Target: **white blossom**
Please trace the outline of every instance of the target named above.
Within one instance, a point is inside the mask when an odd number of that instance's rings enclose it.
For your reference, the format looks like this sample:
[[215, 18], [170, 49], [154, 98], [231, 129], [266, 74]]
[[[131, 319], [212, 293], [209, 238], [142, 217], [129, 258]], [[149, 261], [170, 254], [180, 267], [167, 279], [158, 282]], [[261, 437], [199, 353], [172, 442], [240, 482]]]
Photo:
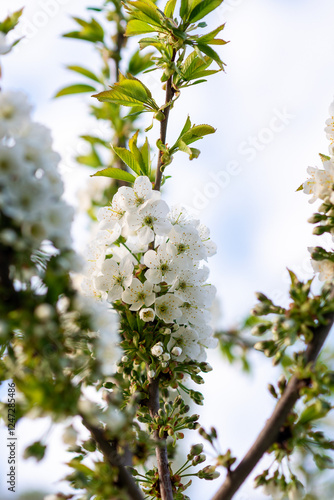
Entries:
[[24, 125], [26, 123], [30, 121], [30, 116], [31, 106], [26, 95], [24, 93], [15, 91], [6, 91], [0, 93], [0, 137], [7, 135], [14, 135], [18, 134]]
[[165, 293], [167, 294], [161, 296], [156, 299], [155, 304], [155, 311], [157, 316], [161, 319], [167, 323], [170, 323], [182, 316], [182, 314], [179, 307], [181, 306], [182, 302], [179, 298], [170, 293]]
[[188, 228], [181, 231], [177, 231], [173, 228], [168, 235], [169, 241], [174, 247], [179, 258], [183, 260], [185, 266], [190, 266], [193, 264], [193, 261], [199, 261], [206, 258], [206, 250], [200, 238], [196, 229], [192, 228]]
[[151, 351], [152, 355], [158, 357], [162, 355], [164, 351], [163, 348], [163, 344], [160, 342], [156, 344], [151, 348]]
[[113, 259], [108, 259], [104, 261], [101, 269], [102, 275], [95, 278], [95, 285], [98, 290], [108, 292], [108, 300], [113, 301], [121, 299], [123, 290], [129, 286], [132, 280], [133, 265], [129, 258], [124, 258], [119, 264]]
[[152, 250], [147, 251], [144, 256], [144, 264], [149, 268], [146, 272], [145, 276], [147, 280], [154, 284], [158, 284], [165, 281], [167, 284], [171, 284], [177, 278], [182, 261], [175, 256], [176, 252], [172, 246], [168, 244], [162, 244], [156, 251]]
[[131, 212], [135, 211], [144, 205], [144, 203], [150, 199], [154, 200], [159, 200], [161, 196], [161, 192], [152, 190], [152, 184], [147, 176], [138, 176], [135, 181], [133, 188], [123, 186], [119, 188], [118, 192], [122, 201], [123, 206], [125, 210]]
[[311, 262], [313, 269], [315, 273], [319, 273], [319, 280], [322, 281], [333, 282], [334, 280], [334, 262], [333, 262], [329, 260], [323, 260], [317, 261], [312, 259]]
[[112, 202], [109, 206], [100, 208], [97, 213], [97, 217], [100, 223], [100, 229], [104, 229], [106, 225], [109, 228], [118, 223], [121, 227], [125, 224], [126, 216], [126, 212], [123, 206], [123, 200], [118, 191], [113, 197]]
[[163, 201], [154, 201], [148, 200], [138, 211], [129, 214], [127, 220], [129, 228], [133, 231], [136, 231], [139, 241], [144, 244], [148, 244], [154, 240], [155, 234], [160, 235], [166, 235], [171, 228], [171, 224], [167, 219], [167, 215], [169, 210], [168, 205]]
[[153, 293], [153, 284], [148, 281], [141, 283], [139, 279], [133, 278], [131, 283], [129, 287], [123, 292], [122, 297], [123, 302], [131, 305], [130, 310], [134, 311], [138, 311], [141, 307], [145, 305], [147, 307], [151, 306], [154, 302], [155, 298], [155, 293]]
[[139, 313], [139, 316], [142, 321], [146, 322], [150, 322], [154, 320], [155, 316], [155, 311], [151, 308], [142, 308]]
[[200, 352], [200, 348], [198, 344], [198, 334], [194, 329], [187, 327], [182, 326], [172, 333], [171, 338], [169, 342], [167, 347], [170, 352], [175, 355], [173, 351], [177, 347], [181, 348], [182, 352], [177, 355], [179, 362], [184, 361], [188, 357], [195, 360]]

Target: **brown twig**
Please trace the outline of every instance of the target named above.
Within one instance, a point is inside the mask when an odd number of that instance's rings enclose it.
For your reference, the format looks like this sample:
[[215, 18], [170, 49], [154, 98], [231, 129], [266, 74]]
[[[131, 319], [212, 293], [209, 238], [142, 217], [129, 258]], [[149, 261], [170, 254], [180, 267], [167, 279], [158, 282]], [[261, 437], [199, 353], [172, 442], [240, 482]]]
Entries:
[[[154, 438], [157, 442], [156, 449], [156, 454], [159, 478], [160, 492], [162, 500], [173, 500], [173, 496], [171, 479], [166, 445], [165, 440], [167, 436], [162, 439], [159, 437], [159, 433], [156, 429], [154, 432]], [[160, 407], [159, 398], [159, 379], [151, 379], [149, 385], [149, 393], [148, 406], [152, 419], [156, 416]]]
[[[230, 500], [243, 483], [265, 453], [276, 441], [279, 435], [280, 430], [297, 401], [300, 397], [300, 389], [305, 386], [305, 382], [294, 375], [290, 380], [282, 396], [276, 406], [271, 417], [267, 421], [264, 427], [254, 443], [238, 466], [233, 471], [229, 472], [223, 484], [211, 500]], [[330, 313], [327, 324], [315, 329], [313, 339], [308, 346], [304, 354], [306, 364], [315, 362], [330, 331], [334, 321], [334, 313]], [[330, 300], [333, 300], [334, 294], [333, 290], [330, 296]]]
[[[167, 128], [170, 108], [172, 107], [169, 104], [164, 110], [165, 120], [161, 121], [160, 128], [160, 139], [165, 146], [166, 142]], [[158, 161], [154, 189], [159, 191], [161, 186], [162, 174], [162, 169], [163, 165], [162, 160], [162, 153], [159, 149]], [[165, 104], [170, 103], [173, 97], [174, 93], [173, 89], [172, 84], [173, 75], [171, 75], [166, 84], [166, 95]], [[174, 62], [176, 54], [174, 50], [171, 61]]]
[[92, 425], [82, 416], [83, 423], [90, 432], [97, 444], [105, 459], [111, 467], [117, 468], [118, 472], [118, 485], [125, 489], [132, 500], [143, 500], [144, 496], [131, 475], [124, 465], [122, 460], [115, 450], [105, 437], [104, 432], [100, 429]]

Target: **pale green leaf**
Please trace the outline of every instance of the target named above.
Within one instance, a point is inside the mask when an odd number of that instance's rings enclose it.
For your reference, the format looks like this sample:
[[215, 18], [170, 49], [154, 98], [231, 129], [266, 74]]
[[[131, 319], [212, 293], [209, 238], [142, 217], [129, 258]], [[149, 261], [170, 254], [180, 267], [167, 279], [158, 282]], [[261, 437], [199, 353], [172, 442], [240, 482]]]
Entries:
[[165, 17], [172, 18], [173, 16], [177, 0], [168, 0], [168, 1], [165, 8], [164, 13], [167, 16]]
[[119, 147], [113, 147], [113, 149], [117, 156], [132, 170], [138, 175], [141, 175], [141, 171], [137, 162], [132, 152], [125, 148]]
[[55, 96], [55, 98], [68, 95], [74, 94], [78, 94], [82, 93], [93, 92], [97, 89], [89, 85], [83, 84], [75, 84], [64, 88], [57, 92]]
[[70, 65], [66, 68], [72, 71], [82, 75], [86, 77], [99, 83], [101, 83], [99, 78], [91, 71], [83, 67], [75, 65]]
[[215, 9], [222, 4], [223, 0], [202, 0], [192, 9], [189, 15], [188, 20], [189, 22], [193, 23], [198, 21], [204, 17]]
[[132, 36], [139, 35], [147, 33], [155, 32], [156, 30], [150, 26], [150, 25], [145, 22], [135, 19], [131, 19], [127, 24], [125, 35], [126, 36]]
[[135, 178], [132, 174], [117, 168], [109, 167], [107, 168], [99, 171], [92, 175], [91, 177], [96, 176], [101, 176], [125, 181], [130, 183], [134, 183], [135, 182]]

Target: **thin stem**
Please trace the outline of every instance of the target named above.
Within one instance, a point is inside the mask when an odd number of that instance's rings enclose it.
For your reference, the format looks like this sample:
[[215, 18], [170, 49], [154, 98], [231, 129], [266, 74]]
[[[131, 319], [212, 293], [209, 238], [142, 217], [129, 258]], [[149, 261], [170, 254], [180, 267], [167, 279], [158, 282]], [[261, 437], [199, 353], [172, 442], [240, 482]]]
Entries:
[[[164, 110], [165, 120], [161, 121], [160, 128], [160, 139], [165, 146], [166, 142], [167, 129], [170, 107], [172, 106], [168, 105]], [[163, 162], [162, 161], [162, 151], [159, 150], [158, 161], [154, 189], [159, 191], [161, 187], [162, 173]], [[166, 95], [165, 104], [168, 104], [172, 99], [174, 94], [174, 90], [172, 84], [173, 75], [171, 75], [166, 84]], [[171, 61], [174, 62], [176, 54], [174, 50]]]
[[[154, 430], [154, 438], [156, 441], [156, 454], [159, 478], [161, 500], [173, 500], [173, 496], [171, 479], [167, 452], [166, 439], [167, 435], [160, 439], [158, 430]], [[149, 379], [149, 390], [148, 388], [149, 395], [148, 406], [152, 419], [157, 415], [160, 408], [159, 395], [159, 379]]]
[[[278, 439], [280, 431], [286, 420], [300, 396], [300, 391], [304, 387], [306, 382], [294, 375], [290, 380], [282, 396], [278, 402], [271, 416], [266, 423], [253, 445], [235, 470], [229, 472], [223, 484], [211, 500], [230, 500], [257, 464], [264, 454]], [[314, 330], [314, 335], [304, 354], [305, 363], [315, 363], [318, 356], [326, 339], [329, 334], [334, 321], [334, 312], [328, 316], [328, 322], [324, 325]], [[329, 298], [330, 302], [334, 297], [334, 288]]]
[[82, 416], [83, 422], [85, 426], [91, 433], [105, 459], [111, 467], [118, 469], [118, 485], [126, 490], [129, 496], [133, 500], [143, 500], [144, 496], [131, 475], [122, 462], [121, 458], [116, 451], [106, 439], [102, 430], [92, 425]]

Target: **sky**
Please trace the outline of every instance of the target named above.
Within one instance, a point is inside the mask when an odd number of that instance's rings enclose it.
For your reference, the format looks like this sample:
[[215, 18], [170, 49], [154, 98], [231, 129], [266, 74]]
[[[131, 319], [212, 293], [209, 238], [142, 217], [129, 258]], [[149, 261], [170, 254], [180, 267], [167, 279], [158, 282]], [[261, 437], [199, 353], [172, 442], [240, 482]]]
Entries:
[[[330, 0], [226, 0], [209, 20], [210, 28], [226, 21], [223, 37], [231, 42], [220, 49], [221, 56], [226, 64], [226, 73], [218, 73], [204, 85], [185, 89], [170, 116], [168, 139], [171, 143], [188, 113], [195, 124], [208, 123], [218, 131], [198, 144], [202, 155], [191, 163], [184, 154], [177, 155], [168, 173], [173, 176], [166, 185], [165, 194], [168, 203], [182, 202], [210, 227], [213, 240], [218, 243], [218, 252], [210, 264], [213, 284], [217, 287], [221, 313], [218, 325], [236, 326], [255, 303], [254, 291], [261, 291], [285, 305], [287, 301], [287, 266], [305, 280], [312, 276], [307, 248], [321, 242], [312, 235], [312, 226], [306, 222], [315, 207], [308, 204], [308, 197], [296, 190], [306, 178], [306, 167], [320, 165], [318, 152], [327, 153], [328, 144], [323, 129], [334, 94], [334, 31], [332, 26], [334, 3]], [[84, 147], [77, 138], [95, 125], [87, 115], [88, 97], [69, 97], [56, 101], [51, 98], [59, 88], [79, 80], [64, 69], [66, 64], [82, 63], [93, 70], [99, 59], [86, 43], [61, 39], [60, 35], [74, 27], [69, 15], [85, 16], [85, 6], [99, 6], [99, 0], [0, 0], [0, 18], [27, 3], [20, 30], [26, 37], [3, 62], [4, 70], [3, 88], [25, 90], [34, 105], [36, 119], [52, 129], [56, 148], [63, 157], [61, 169], [66, 185], [66, 197], [71, 202], [77, 205], [77, 191], [89, 181], [89, 174], [76, 166], [72, 157]], [[209, 356], [215, 370], [207, 376], [203, 390], [207, 405], [201, 411], [203, 426], [214, 425], [218, 428], [222, 449], [230, 448], [239, 458], [248, 449], [270, 412], [273, 404], [266, 390], [267, 383], [275, 380], [275, 369], [259, 355], [253, 356], [254, 374], [248, 378], [235, 367], [229, 367], [217, 352]], [[19, 489], [38, 484], [52, 490], [57, 490], [56, 480], [64, 473], [58, 431], [54, 430], [53, 446], [45, 463], [37, 466], [32, 460], [20, 465]], [[21, 424], [21, 449], [48, 424], [43, 422]], [[264, 497], [257, 491], [253, 492], [251, 479], [236, 496], [236, 500], [260, 500]], [[197, 486], [189, 494], [193, 500], [208, 497], [219, 486], [217, 482], [205, 484], [205, 491]], [[76, 247], [83, 250], [87, 233], [81, 222], [75, 228]], [[157, 96], [161, 95], [158, 81], [149, 73], [144, 80]], [[156, 128], [149, 134], [153, 144], [158, 132]]]

